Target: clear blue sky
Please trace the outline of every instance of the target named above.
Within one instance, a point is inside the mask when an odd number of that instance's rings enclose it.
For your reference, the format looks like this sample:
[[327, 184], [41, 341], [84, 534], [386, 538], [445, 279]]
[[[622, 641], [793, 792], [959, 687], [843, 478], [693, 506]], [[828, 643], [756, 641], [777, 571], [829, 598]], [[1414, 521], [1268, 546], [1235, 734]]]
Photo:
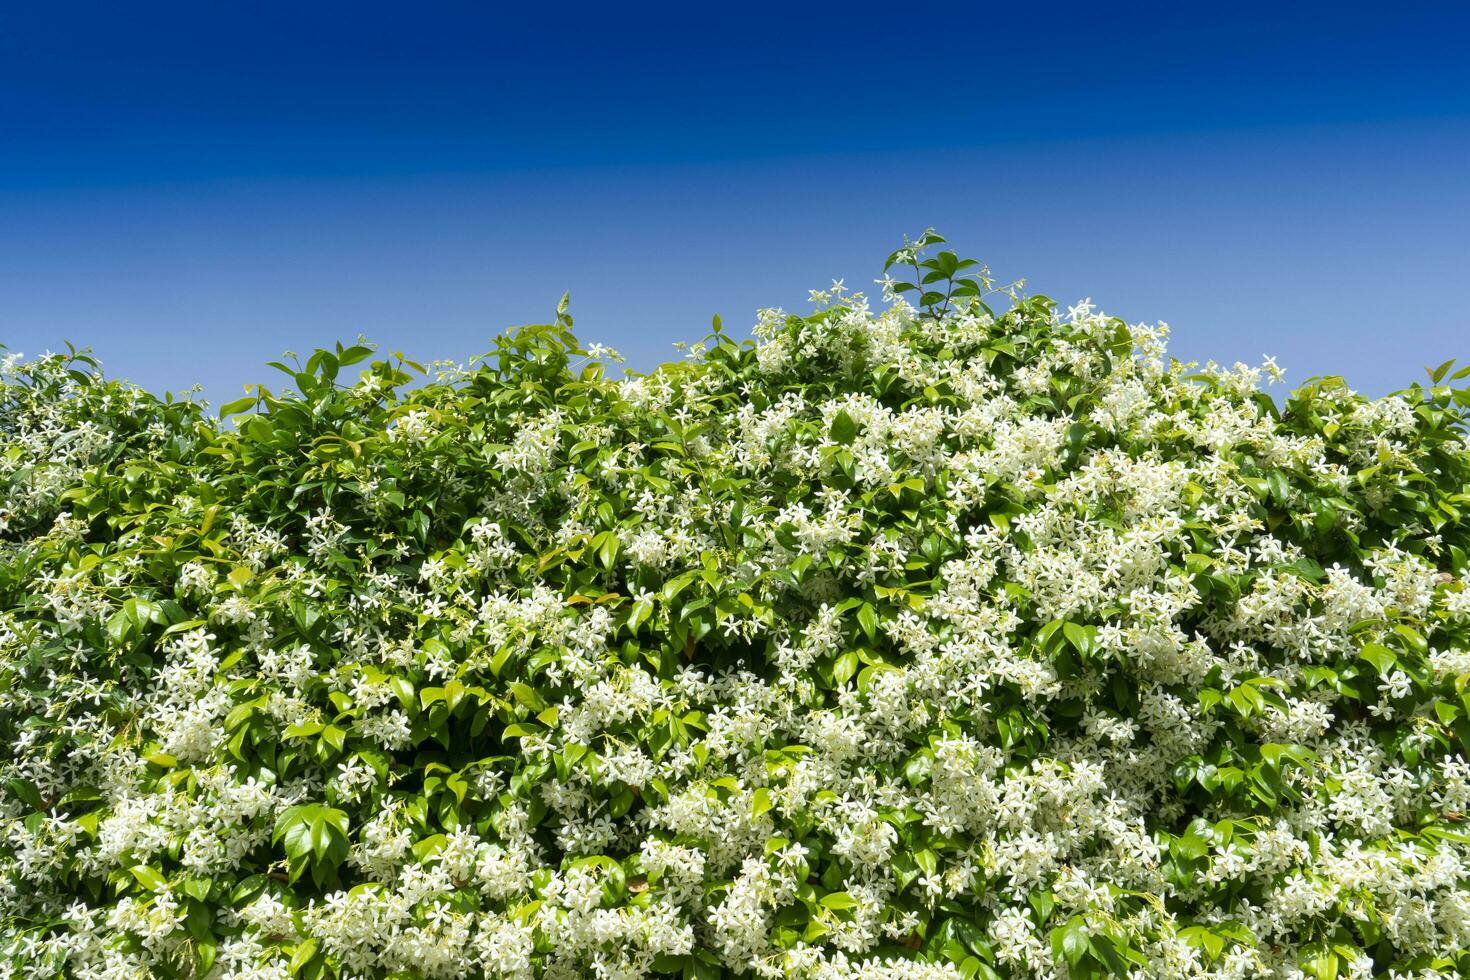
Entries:
[[202, 383], [215, 402], [237, 397], [246, 381], [275, 381], [263, 361], [359, 335], [423, 359], [473, 356], [507, 325], [545, 320], [568, 288], [582, 337], [615, 345], [644, 369], [706, 331], [712, 313], [743, 330], [761, 305], [806, 310], [806, 291], [838, 278], [863, 289], [902, 235], [935, 225], [961, 250], [1067, 304], [1086, 296], [1127, 319], [1170, 322], [1178, 355], [1228, 362], [1276, 353], [1293, 383], [1327, 372], [1377, 394], [1422, 378], [1422, 368], [1470, 350], [1470, 4], [1206, 4], [646, 5], [199, 2], [29, 4], [0, 6], [0, 342], [32, 354], [70, 341], [95, 347], [111, 372], [161, 391]]

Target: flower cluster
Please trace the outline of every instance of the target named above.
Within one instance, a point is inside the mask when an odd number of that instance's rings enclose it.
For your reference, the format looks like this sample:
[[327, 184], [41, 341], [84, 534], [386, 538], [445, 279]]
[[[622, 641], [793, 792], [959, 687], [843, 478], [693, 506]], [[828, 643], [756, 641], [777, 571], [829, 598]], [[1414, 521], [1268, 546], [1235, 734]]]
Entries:
[[1016, 293], [998, 314], [991, 281], [928, 234], [893, 255], [882, 310], [835, 283], [808, 317], [763, 310], [752, 341], [715, 332], [677, 364], [617, 380], [571, 335], [571, 317], [505, 334], [487, 358], [416, 383], [417, 364], [339, 345], [288, 368], [294, 391], [259, 389], [212, 420], [195, 401], [162, 400], [104, 377], [83, 353], [0, 361], [0, 977], [423, 978], [840, 977], [1421, 978], [1470, 969], [1470, 447], [1470, 393], [1447, 374], [1375, 402], [1328, 378], [1275, 401], [1260, 388], [1279, 368], [1180, 364], [1166, 356], [1166, 331]]

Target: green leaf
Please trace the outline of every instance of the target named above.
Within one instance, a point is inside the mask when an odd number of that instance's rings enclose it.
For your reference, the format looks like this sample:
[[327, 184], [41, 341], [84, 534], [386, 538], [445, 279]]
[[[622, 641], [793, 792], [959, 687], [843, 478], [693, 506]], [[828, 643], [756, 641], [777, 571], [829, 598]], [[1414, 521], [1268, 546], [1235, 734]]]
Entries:
[[609, 569], [612, 567], [619, 549], [619, 541], [617, 535], [607, 531], [602, 537], [602, 541], [597, 551], [598, 560], [602, 567]]
[[757, 818], [772, 809], [773, 803], [769, 788], [761, 787], [756, 789], [753, 795], [752, 810], [752, 818]]
[[6, 785], [10, 792], [33, 810], [38, 811], [45, 809], [42, 799], [35, 785], [28, 780], [18, 777], [12, 777], [6, 781]]
[[839, 891], [826, 894], [820, 900], [820, 904], [828, 909], [841, 910], [856, 908], [859, 904], [858, 900], [848, 893]]
[[1063, 633], [1069, 644], [1084, 658], [1092, 655], [1094, 649], [1096, 631], [1094, 627], [1080, 625], [1069, 621], [1063, 624]]
[[288, 965], [288, 972], [293, 976], [298, 975], [316, 955], [318, 950], [318, 940], [313, 937], [303, 941], [296, 946]]
[[850, 444], [855, 440], [857, 433], [857, 424], [845, 410], [840, 410], [835, 416], [830, 428], [830, 437], [836, 443], [844, 445]]
[[129, 870], [136, 880], [150, 891], [158, 891], [167, 888], [167, 881], [158, 870], [146, 865], [133, 865]]
[[1364, 645], [1359, 654], [1360, 659], [1364, 660], [1373, 665], [1379, 675], [1384, 675], [1388, 673], [1397, 665], [1398, 659], [1397, 654], [1392, 650], [1375, 642], [1371, 642]]
[[255, 407], [259, 400], [257, 395], [249, 395], [223, 404], [219, 409], [219, 417], [223, 418], [243, 412]]
[[836, 658], [833, 668], [833, 679], [836, 685], [841, 686], [846, 685], [856, 671], [859, 663], [859, 658], [856, 651], [847, 651]]
[[1079, 964], [1089, 951], [1091, 943], [1090, 934], [1086, 920], [1083, 916], [1078, 915], [1071, 918], [1063, 925], [1051, 931], [1051, 937], [1054, 956], [1057, 960], [1062, 960], [1073, 966]]
[[185, 879], [182, 888], [186, 894], [200, 902], [206, 902], [212, 886], [212, 880], [204, 878], [191, 878]]

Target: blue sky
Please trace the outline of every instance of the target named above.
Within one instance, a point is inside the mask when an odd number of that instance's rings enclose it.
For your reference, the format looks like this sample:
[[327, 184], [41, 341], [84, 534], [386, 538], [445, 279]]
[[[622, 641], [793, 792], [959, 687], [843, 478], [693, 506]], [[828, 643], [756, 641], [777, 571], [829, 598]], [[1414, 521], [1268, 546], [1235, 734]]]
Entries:
[[763, 305], [805, 310], [806, 292], [837, 278], [867, 286], [902, 235], [936, 225], [960, 251], [1067, 304], [1086, 296], [1127, 319], [1170, 322], [1179, 356], [1228, 362], [1276, 354], [1293, 384], [1329, 372], [1375, 394], [1421, 379], [1423, 366], [1470, 355], [1470, 7], [1460, 3], [1273, 5], [955, 5], [941, 15], [892, 5], [634, 5], [183, 3], [10, 5], [0, 9], [0, 342], [32, 354], [71, 341], [96, 348], [110, 370], [161, 392], [200, 383], [215, 402], [236, 397], [246, 381], [273, 381], [265, 360], [360, 335], [421, 359], [471, 357], [505, 326], [546, 319], [566, 289], [583, 339], [612, 344], [645, 369], [705, 332], [713, 313], [743, 330]]

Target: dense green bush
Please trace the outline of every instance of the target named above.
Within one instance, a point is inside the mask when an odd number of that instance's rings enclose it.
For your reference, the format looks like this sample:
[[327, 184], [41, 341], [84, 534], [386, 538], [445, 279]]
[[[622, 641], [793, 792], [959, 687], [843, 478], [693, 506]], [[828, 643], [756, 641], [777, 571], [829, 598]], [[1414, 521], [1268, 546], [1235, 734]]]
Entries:
[[892, 257], [882, 313], [835, 285], [805, 318], [764, 310], [753, 342], [716, 331], [679, 363], [619, 381], [572, 337], [570, 317], [506, 334], [478, 365], [419, 379], [417, 365], [342, 346], [287, 366], [294, 392], [257, 391], [222, 414], [103, 379], [83, 353], [5, 360], [0, 386], [0, 952], [12, 977], [627, 977], [1418, 976], [1457, 975], [1470, 948], [1470, 722], [1468, 392], [1446, 375], [1376, 402], [1321, 378], [1277, 404], [1257, 387], [1265, 368], [1197, 369], [1165, 359], [1164, 332], [1011, 292], [1003, 314], [989, 279], [926, 236]]

